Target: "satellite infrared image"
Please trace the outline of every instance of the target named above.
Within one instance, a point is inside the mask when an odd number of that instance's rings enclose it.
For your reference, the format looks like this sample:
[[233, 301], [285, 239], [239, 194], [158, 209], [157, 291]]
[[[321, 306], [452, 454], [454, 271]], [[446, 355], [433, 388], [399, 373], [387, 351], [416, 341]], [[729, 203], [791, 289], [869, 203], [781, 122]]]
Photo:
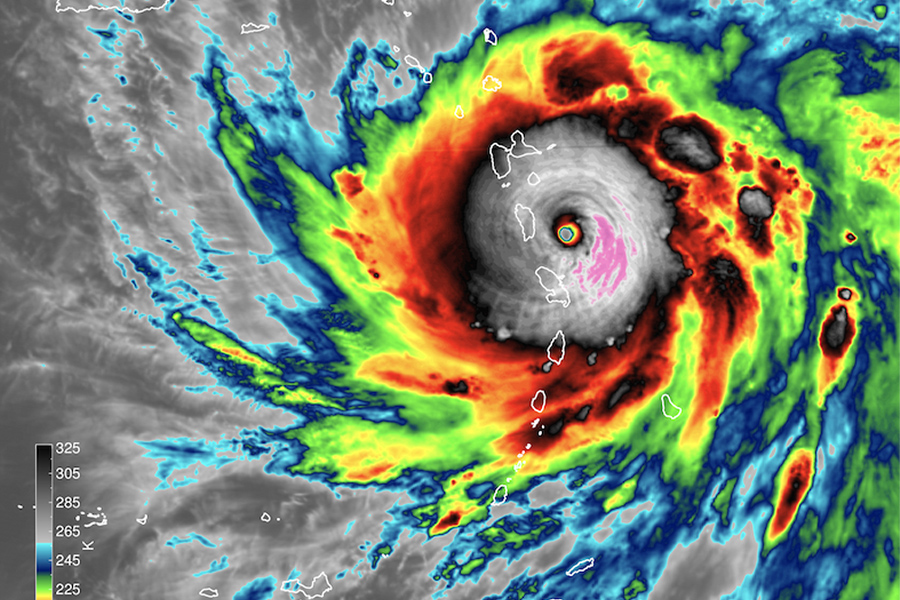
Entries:
[[896, 330], [900, 309], [900, 5], [876, 0], [115, 0], [3, 0], [0, 6], [0, 132], [0, 425], [2, 432], [0, 599], [176, 600], [211, 597], [238, 600], [900, 600], [900, 355]]

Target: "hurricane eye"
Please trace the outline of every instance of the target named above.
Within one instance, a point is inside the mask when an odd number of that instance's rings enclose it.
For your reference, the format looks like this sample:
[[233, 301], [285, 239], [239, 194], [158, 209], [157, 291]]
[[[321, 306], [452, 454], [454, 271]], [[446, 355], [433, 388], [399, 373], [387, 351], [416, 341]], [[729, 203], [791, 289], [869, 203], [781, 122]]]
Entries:
[[577, 245], [583, 237], [581, 228], [572, 215], [564, 215], [556, 220], [554, 228], [556, 238], [563, 246], [570, 247]]

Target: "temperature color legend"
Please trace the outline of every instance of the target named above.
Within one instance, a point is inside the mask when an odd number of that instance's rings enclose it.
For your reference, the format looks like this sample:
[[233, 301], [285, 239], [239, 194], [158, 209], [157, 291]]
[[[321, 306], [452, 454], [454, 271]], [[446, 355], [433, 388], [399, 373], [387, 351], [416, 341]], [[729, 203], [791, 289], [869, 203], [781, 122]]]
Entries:
[[53, 498], [52, 494], [53, 472], [53, 449], [51, 444], [35, 444], [35, 600], [52, 600], [52, 560], [53, 552], [52, 543], [53, 527], [52, 520]]

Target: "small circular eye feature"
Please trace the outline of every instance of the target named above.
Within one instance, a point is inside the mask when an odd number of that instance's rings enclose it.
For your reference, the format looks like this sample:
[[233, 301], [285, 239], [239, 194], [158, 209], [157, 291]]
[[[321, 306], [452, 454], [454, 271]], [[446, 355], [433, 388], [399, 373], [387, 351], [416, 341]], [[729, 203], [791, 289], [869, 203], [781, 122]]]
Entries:
[[554, 226], [554, 231], [557, 239], [563, 246], [570, 247], [577, 245], [582, 240], [583, 236], [581, 228], [575, 219], [573, 215], [563, 215], [556, 219]]

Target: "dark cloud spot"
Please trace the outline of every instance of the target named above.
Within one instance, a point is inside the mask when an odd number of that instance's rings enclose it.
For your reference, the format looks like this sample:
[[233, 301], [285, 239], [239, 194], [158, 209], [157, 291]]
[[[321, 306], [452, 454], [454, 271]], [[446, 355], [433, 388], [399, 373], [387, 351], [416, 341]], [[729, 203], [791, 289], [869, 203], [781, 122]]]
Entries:
[[749, 217], [764, 219], [771, 217], [773, 213], [773, 208], [772, 199], [761, 190], [748, 188], [741, 191], [739, 198], [739, 206], [742, 213]]
[[619, 137], [626, 139], [632, 139], [636, 136], [637, 132], [637, 127], [634, 122], [627, 118], [626, 118], [621, 121], [617, 131]]
[[607, 405], [609, 409], [613, 408], [622, 398], [627, 392], [631, 390], [631, 385], [627, 382], [623, 382], [610, 397], [608, 401]]
[[842, 306], [833, 313], [834, 317], [834, 321], [827, 327], [825, 334], [825, 340], [829, 347], [833, 349], [839, 349], [843, 345], [847, 330], [848, 321], [846, 308]]
[[710, 275], [716, 278], [720, 291], [726, 291], [735, 287], [743, 287], [743, 283], [740, 271], [732, 261], [724, 258], [716, 258], [711, 262], [709, 270]]
[[660, 134], [660, 138], [664, 145], [663, 151], [668, 158], [685, 163], [689, 166], [702, 171], [707, 171], [717, 166], [721, 161], [720, 157], [715, 153], [708, 140], [701, 130], [693, 126], [685, 128], [675, 126], [664, 129]]
[[548, 429], [548, 434], [552, 436], [557, 435], [563, 428], [564, 422], [562, 418], [551, 424]]
[[583, 421], [587, 418], [588, 414], [591, 409], [591, 405], [584, 405], [578, 412], [575, 416], [575, 420], [579, 421]]
[[444, 387], [447, 392], [451, 394], [468, 394], [468, 386], [465, 380], [461, 380], [455, 383], [450, 381], [445, 381]]

